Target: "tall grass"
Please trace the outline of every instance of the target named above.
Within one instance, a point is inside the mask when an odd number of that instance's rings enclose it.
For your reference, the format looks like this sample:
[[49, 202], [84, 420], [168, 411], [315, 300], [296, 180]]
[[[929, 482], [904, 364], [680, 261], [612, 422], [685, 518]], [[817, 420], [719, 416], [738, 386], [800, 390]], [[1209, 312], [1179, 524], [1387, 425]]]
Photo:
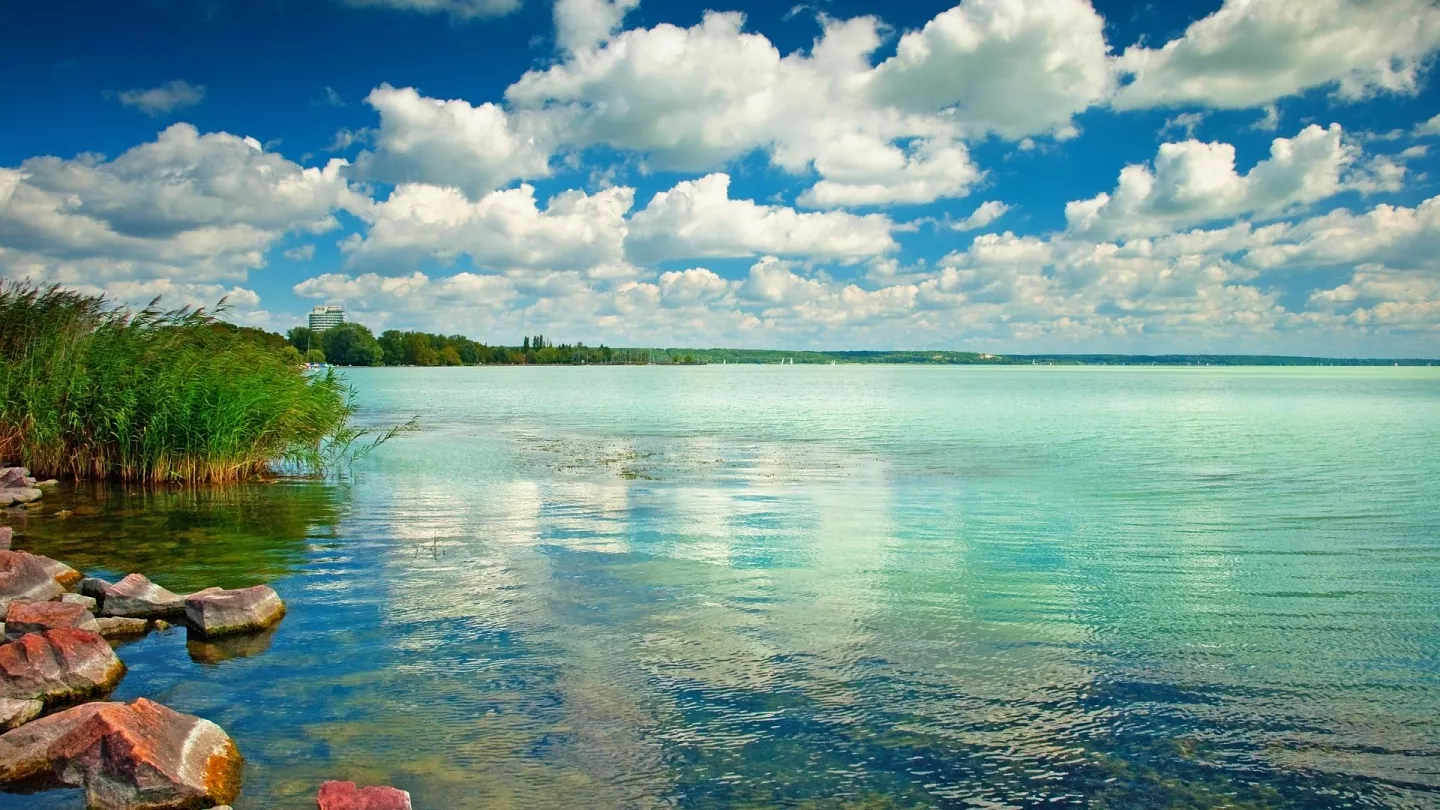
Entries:
[[354, 408], [352, 391], [332, 372], [309, 377], [278, 352], [251, 339], [202, 310], [163, 310], [155, 303], [137, 313], [111, 306], [105, 300], [54, 287], [11, 283], [0, 288], [0, 461], [20, 462], [38, 476], [158, 482], [223, 483], [263, 476], [279, 468], [317, 473], [394, 435], [394, 429], [363, 445], [367, 433], [348, 424]]

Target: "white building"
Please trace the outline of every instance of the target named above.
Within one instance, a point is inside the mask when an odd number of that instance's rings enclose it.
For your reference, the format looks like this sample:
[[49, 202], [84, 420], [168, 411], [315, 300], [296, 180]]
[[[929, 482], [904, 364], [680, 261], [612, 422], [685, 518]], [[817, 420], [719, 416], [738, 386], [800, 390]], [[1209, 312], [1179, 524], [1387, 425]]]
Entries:
[[316, 332], [322, 332], [330, 328], [347, 323], [344, 308], [336, 305], [314, 306], [308, 317], [308, 324], [310, 329]]

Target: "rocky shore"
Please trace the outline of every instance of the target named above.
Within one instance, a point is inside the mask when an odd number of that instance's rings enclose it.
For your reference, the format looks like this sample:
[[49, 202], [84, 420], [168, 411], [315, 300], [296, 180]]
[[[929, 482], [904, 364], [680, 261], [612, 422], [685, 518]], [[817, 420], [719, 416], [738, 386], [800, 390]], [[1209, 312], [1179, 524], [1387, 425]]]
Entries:
[[[103, 701], [125, 677], [126, 667], [114, 648], [123, 640], [176, 624], [186, 626], [191, 645], [213, 645], [216, 638], [260, 638], [261, 649], [287, 610], [281, 597], [267, 585], [231, 590], [211, 588], [184, 595], [171, 592], [136, 572], [114, 583], [86, 575], [58, 561], [12, 548], [13, 528], [0, 526], [0, 680], [0, 790], [29, 792], [65, 786], [82, 790], [87, 810], [227, 810], [241, 792], [244, 758], [234, 740], [218, 725], [141, 697], [129, 703]], [[318, 810], [410, 810], [410, 794], [390, 787], [361, 787], [349, 782], [325, 782], [315, 798]], [[37, 502], [50, 482], [36, 482], [24, 468], [0, 468], [0, 509]]]

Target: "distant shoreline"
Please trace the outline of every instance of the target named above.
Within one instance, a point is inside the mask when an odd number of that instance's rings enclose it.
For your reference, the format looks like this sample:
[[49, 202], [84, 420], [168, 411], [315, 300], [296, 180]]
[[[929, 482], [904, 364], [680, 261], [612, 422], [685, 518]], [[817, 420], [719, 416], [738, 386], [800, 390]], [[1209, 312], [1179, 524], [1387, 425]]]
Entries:
[[[955, 352], [785, 352], [766, 350], [726, 350], [656, 349], [648, 362], [627, 361], [603, 363], [478, 364], [500, 367], [533, 366], [653, 366], [740, 365], [816, 365], [963, 366], [1020, 367], [1028, 366], [1174, 367], [1440, 367], [1440, 359], [1410, 358], [1330, 358], [1253, 355], [977, 355]], [[401, 365], [367, 366], [377, 368], [418, 368], [431, 366]], [[642, 349], [618, 349], [633, 355], [647, 351]]]

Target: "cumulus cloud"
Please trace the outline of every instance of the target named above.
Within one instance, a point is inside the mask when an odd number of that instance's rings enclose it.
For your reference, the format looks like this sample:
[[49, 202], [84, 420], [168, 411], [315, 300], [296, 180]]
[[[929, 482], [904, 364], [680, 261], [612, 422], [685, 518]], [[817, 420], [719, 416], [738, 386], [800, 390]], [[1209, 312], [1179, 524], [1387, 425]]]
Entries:
[[133, 89], [122, 91], [115, 95], [122, 105], [135, 108], [153, 117], [170, 113], [178, 109], [199, 104], [206, 96], [206, 88], [202, 85], [192, 85], [182, 80], [173, 80], [158, 87], [146, 89]]
[[342, 0], [348, 5], [359, 7], [371, 7], [386, 8], [420, 13], [445, 14], [456, 20], [465, 20], [503, 16], [518, 10], [522, 4], [522, 0]]
[[562, 49], [573, 53], [588, 49], [606, 40], [619, 27], [627, 13], [639, 5], [639, 0], [555, 0], [554, 15], [557, 33], [557, 43]]
[[1359, 148], [1345, 141], [1339, 124], [1324, 128], [1312, 124], [1294, 137], [1273, 140], [1269, 157], [1244, 175], [1237, 172], [1235, 147], [1227, 143], [1190, 141], [1162, 144], [1152, 166], [1135, 164], [1123, 168], [1115, 191], [1067, 204], [1065, 211], [1069, 229], [1074, 233], [1103, 238], [1154, 235], [1217, 220], [1247, 215], [1273, 216], [1329, 197], [1349, 188], [1368, 190], [1394, 187], [1402, 167], [1383, 162], [1357, 168], [1361, 156]]
[[459, 189], [423, 184], [408, 184], [397, 187], [387, 199], [372, 206], [360, 214], [369, 225], [365, 236], [354, 235], [344, 246], [350, 262], [357, 265], [406, 263], [427, 257], [449, 262], [465, 254], [478, 266], [501, 268], [520, 267], [582, 269], [623, 261], [623, 248], [627, 227], [625, 216], [633, 204], [633, 189], [618, 187], [588, 195], [580, 191], [567, 191], [552, 197], [542, 211], [531, 186], [492, 192], [472, 203]]
[[485, 103], [475, 107], [463, 100], [443, 100], [425, 97], [413, 88], [394, 88], [387, 84], [372, 90], [365, 101], [381, 115], [379, 130], [370, 134], [374, 141], [374, 151], [365, 151], [356, 157], [356, 172], [363, 178], [392, 183], [427, 183], [458, 187], [475, 197], [516, 180], [549, 176], [549, 151], [537, 144], [536, 135], [527, 118], [515, 119], [497, 104]]
[[631, 218], [628, 249], [637, 262], [652, 262], [674, 258], [741, 257], [769, 254], [788, 256], [853, 259], [882, 254], [897, 247], [891, 234], [892, 224], [888, 217], [876, 214], [862, 216], [841, 212], [802, 213], [787, 207], [765, 205], [729, 198], [729, 175], [719, 173], [680, 183], [668, 191], [657, 193], [645, 208]]
[[958, 231], [967, 231], [983, 229], [987, 227], [1012, 209], [1010, 205], [999, 201], [988, 201], [981, 204], [970, 216], [963, 220], [952, 224], [952, 229]]
[[1116, 61], [1116, 69], [1126, 82], [1114, 97], [1117, 109], [1196, 104], [1225, 109], [1256, 107], [1314, 88], [1329, 87], [1342, 100], [1366, 99], [1378, 92], [1413, 94], [1419, 90], [1421, 72], [1440, 43], [1440, 8], [1430, 0], [1226, 0], [1219, 10], [1189, 26], [1184, 35], [1158, 48], [1131, 46]]
[[903, 148], [872, 137], [851, 135], [841, 137], [821, 148], [813, 163], [823, 179], [801, 194], [797, 201], [801, 205], [817, 208], [854, 207], [928, 203], [938, 199], [964, 196], [984, 174], [972, 163], [968, 152], [962, 145], [952, 142], [921, 139]]

